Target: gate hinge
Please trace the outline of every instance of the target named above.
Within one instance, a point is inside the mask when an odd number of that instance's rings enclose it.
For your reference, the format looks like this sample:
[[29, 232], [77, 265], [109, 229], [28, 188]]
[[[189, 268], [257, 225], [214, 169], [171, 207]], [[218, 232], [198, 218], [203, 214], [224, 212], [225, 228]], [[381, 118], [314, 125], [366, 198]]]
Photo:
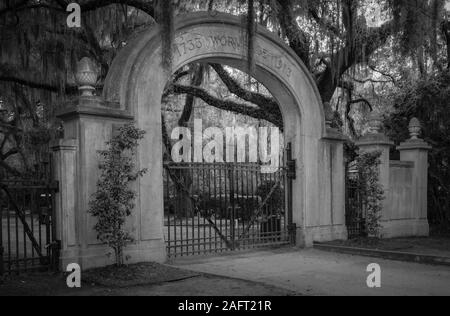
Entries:
[[286, 164], [287, 164], [287, 177], [290, 179], [295, 180], [296, 178], [296, 160], [294, 159], [290, 160], [288, 160]]

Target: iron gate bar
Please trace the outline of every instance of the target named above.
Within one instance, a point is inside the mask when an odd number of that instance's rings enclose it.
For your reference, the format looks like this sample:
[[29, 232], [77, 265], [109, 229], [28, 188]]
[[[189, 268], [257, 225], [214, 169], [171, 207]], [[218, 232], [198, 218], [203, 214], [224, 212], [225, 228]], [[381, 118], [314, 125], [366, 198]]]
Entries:
[[[11, 222], [9, 208], [8, 206], [7, 216], [8, 240], [8, 270], [11, 270], [11, 240], [10, 235], [11, 237], [11, 231], [10, 226]], [[9, 206], [9, 201], [8, 204]]]
[[[28, 224], [26, 221], [25, 214], [19, 209], [17, 205], [14, 201], [10, 193], [5, 185], [1, 184], [0, 185], [0, 189], [2, 189], [6, 194], [9, 200], [9, 201], [15, 210], [16, 212], [16, 226], [17, 228], [17, 217], [19, 217], [20, 221], [21, 221], [24, 228], [24, 234], [26, 234], [32, 243], [32, 245], [36, 252], [42, 260], [44, 257], [41, 251], [40, 247], [32, 233]], [[18, 235], [18, 231], [16, 228], [16, 243], [17, 247], [16, 249], [18, 250], [18, 245], [19, 240]], [[19, 255], [19, 251], [18, 251], [17, 252], [17, 256]]]
[[350, 239], [361, 237], [367, 237], [367, 233], [365, 220], [366, 214], [366, 207], [362, 200], [362, 194], [363, 194], [358, 173], [356, 172], [350, 172], [346, 166], [346, 177], [345, 182], [346, 186], [345, 193], [346, 203], [345, 201], [346, 208], [345, 213], [345, 217], [349, 238]]
[[[3, 237], [3, 205], [0, 200], [0, 276], [4, 274], [4, 256]], [[0, 198], [1, 196], [2, 195], [0, 191]]]
[[[164, 168], [166, 175], [165, 207], [168, 232], [166, 236], [169, 256], [213, 252], [271, 245], [290, 244], [294, 239], [289, 237], [292, 232], [292, 225], [288, 225], [288, 215], [293, 208], [287, 209], [289, 197], [285, 197], [272, 206], [267, 204], [276, 189], [280, 187], [282, 192], [289, 194], [287, 190], [290, 178], [287, 173], [287, 167], [282, 167], [272, 175], [261, 173], [260, 165], [254, 164], [212, 163], [182, 163], [164, 162]], [[259, 197], [255, 199], [256, 188], [269, 181], [276, 184], [267, 188], [270, 192], [262, 202]], [[179, 210], [181, 196], [192, 203], [192, 213], [186, 208]], [[255, 224], [262, 212], [269, 214], [269, 221], [262, 222], [259, 228]], [[276, 214], [274, 219], [270, 215]]]
[[[4, 197], [0, 205], [1, 209], [0, 216], [1, 248], [3, 252], [0, 259], [2, 263], [0, 268], [6, 273], [25, 271], [32, 269], [41, 269], [45, 267], [57, 269], [59, 256], [60, 242], [54, 240], [56, 228], [54, 221], [55, 216], [54, 211], [54, 193], [57, 192], [58, 182], [51, 182], [41, 174], [35, 175], [43, 180], [38, 180], [27, 178], [20, 178], [6, 177], [0, 180], [0, 192]], [[47, 239], [43, 244], [43, 237]], [[6, 231], [7, 237], [3, 237]]]
[[[207, 220], [210, 225], [226, 244], [228, 247], [230, 243], [226, 237], [227, 236], [224, 236], [211, 219], [211, 216], [205, 216], [200, 210], [198, 203], [198, 201], [193, 198], [190, 194], [188, 189], [185, 188], [185, 186], [177, 176], [172, 173], [170, 168], [166, 168], [166, 166], [163, 167], [170, 172], [169, 173], [173, 174], [171, 176], [172, 180], [176, 179], [175, 180], [179, 186], [185, 193], [186, 194], [188, 194], [188, 197], [194, 205], [197, 214], [201, 215], [203, 218]], [[180, 226], [181, 228], [183, 227], [182, 222]], [[182, 230], [181, 233], [182, 235]]]
[[291, 238], [290, 242], [294, 245], [296, 242], [296, 226], [293, 222], [293, 182], [296, 178], [296, 161], [293, 157], [292, 148], [292, 144], [288, 143], [286, 150], [286, 155], [287, 175], [286, 173], [287, 181], [287, 208], [288, 214], [287, 218], [288, 222], [287, 224], [290, 238]]
[[[25, 242], [23, 244], [24, 255], [24, 259], [23, 263], [25, 267], [25, 271], [27, 267], [27, 243]], [[22, 195], [22, 205], [28, 205], [26, 204], [27, 192], [26, 191], [25, 194]], [[26, 231], [27, 232], [26, 228], [24, 226], [23, 236], [24, 242], [26, 239], [27, 235]], [[24, 209], [23, 213], [24, 219], [26, 222], [26, 211]], [[32, 232], [30, 228], [30, 235], [34, 237], [33, 233]], [[33, 246], [32, 249], [34, 249]], [[17, 193], [16, 194], [17, 196]], [[17, 197], [16, 198], [17, 200]], [[22, 222], [22, 219], [21, 220]]]
[[243, 234], [239, 237], [238, 241], [243, 238], [245, 237], [245, 236], [253, 225], [254, 225], [254, 223], [259, 216], [262, 210], [266, 205], [268, 201], [272, 196], [275, 191], [275, 190], [280, 184], [278, 181], [272, 188], [267, 196], [258, 208], [256, 214], [255, 213], [251, 219], [251, 221], [248, 225], [243, 232]]
[[[38, 207], [36, 199], [37, 190], [35, 189], [31, 189], [30, 204], [30, 216], [31, 232], [33, 236], [35, 236], [34, 229], [34, 219], [33, 214], [37, 207]], [[34, 264], [35, 260], [34, 261], [35, 253], [33, 246], [31, 249], [32, 264]], [[40, 245], [42, 244], [40, 243], [39, 243]]]

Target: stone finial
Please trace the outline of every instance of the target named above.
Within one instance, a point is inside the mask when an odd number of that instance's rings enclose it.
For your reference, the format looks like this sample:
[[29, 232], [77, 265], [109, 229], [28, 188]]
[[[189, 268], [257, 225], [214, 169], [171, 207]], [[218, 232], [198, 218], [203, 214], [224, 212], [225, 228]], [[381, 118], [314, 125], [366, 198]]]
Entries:
[[421, 125], [420, 121], [416, 118], [412, 118], [409, 124], [408, 130], [409, 130], [410, 135], [411, 139], [416, 140], [417, 140], [421, 132]]
[[381, 131], [382, 125], [382, 121], [381, 117], [378, 113], [372, 112], [369, 117], [369, 133], [372, 134], [379, 134]]
[[76, 82], [81, 92], [81, 96], [94, 96], [95, 87], [98, 77], [98, 73], [96, 72], [96, 68], [94, 64], [91, 59], [86, 57], [77, 63], [77, 67], [75, 75]]
[[422, 128], [420, 121], [416, 118], [412, 118], [409, 124], [408, 128], [410, 136], [410, 138], [404, 142], [401, 143], [399, 147], [397, 147], [398, 150], [402, 152], [402, 151], [417, 150], [431, 150], [432, 148], [427, 142], [422, 139], [419, 138], [420, 134], [421, 134]]
[[325, 114], [325, 119], [327, 128], [331, 128], [333, 119], [334, 118], [334, 114], [332, 110], [331, 105], [329, 102], [325, 102], [323, 103]]

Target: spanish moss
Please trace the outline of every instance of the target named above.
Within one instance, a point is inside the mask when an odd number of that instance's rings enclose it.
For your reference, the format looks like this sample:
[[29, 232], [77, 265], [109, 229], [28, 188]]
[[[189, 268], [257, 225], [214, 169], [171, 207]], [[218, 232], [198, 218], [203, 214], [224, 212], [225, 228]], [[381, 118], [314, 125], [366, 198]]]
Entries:
[[248, 5], [247, 12], [248, 12], [246, 24], [247, 40], [248, 47], [247, 52], [247, 68], [249, 75], [253, 75], [255, 64], [254, 56], [255, 40], [256, 30], [255, 15], [254, 0], [248, 0]]
[[169, 1], [159, 0], [158, 3], [158, 21], [160, 25], [160, 34], [162, 42], [162, 51], [161, 49], [162, 64], [165, 70], [170, 72], [172, 68], [173, 55], [172, 52], [172, 44], [174, 40], [174, 13], [173, 2], [170, 0]]

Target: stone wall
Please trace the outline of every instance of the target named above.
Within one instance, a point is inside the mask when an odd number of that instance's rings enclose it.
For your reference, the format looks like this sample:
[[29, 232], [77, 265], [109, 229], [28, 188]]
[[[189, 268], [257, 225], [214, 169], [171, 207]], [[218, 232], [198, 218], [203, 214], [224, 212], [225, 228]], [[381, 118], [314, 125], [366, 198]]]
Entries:
[[385, 200], [383, 201], [381, 225], [382, 223], [382, 238], [388, 238], [414, 236], [429, 236], [429, 227], [427, 217], [428, 151], [431, 147], [428, 144], [418, 137], [420, 130], [420, 124], [417, 119], [411, 120], [410, 127], [411, 138], [396, 148], [400, 151], [400, 161], [392, 161], [389, 156], [390, 150], [393, 144], [384, 134], [380, 132], [381, 126], [381, 120], [376, 117], [371, 117], [371, 129], [369, 133], [363, 137], [356, 143], [362, 151], [374, 151], [378, 150], [382, 152], [380, 170], [380, 182], [383, 187], [385, 194]]

